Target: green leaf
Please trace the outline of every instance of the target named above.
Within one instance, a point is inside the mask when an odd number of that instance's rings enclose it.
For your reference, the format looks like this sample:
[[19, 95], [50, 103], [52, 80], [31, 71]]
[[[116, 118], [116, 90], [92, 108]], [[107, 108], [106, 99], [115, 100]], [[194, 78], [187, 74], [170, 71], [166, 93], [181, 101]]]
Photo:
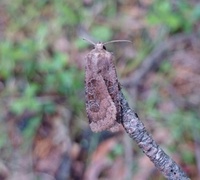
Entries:
[[88, 42], [87, 42], [80, 37], [81, 38], [76, 39], [75, 42], [75, 46], [79, 49], [83, 49], [87, 47], [88, 46]]
[[35, 97], [21, 97], [23, 98], [19, 98], [15, 100], [14, 100], [10, 106], [11, 111], [18, 115], [23, 113], [26, 110], [35, 112], [39, 111], [41, 107], [41, 103], [36, 100]]
[[35, 133], [36, 133], [36, 129], [37, 129], [41, 122], [41, 118], [39, 117], [36, 117], [32, 118], [29, 120], [28, 127], [26, 127], [23, 131], [23, 136], [27, 139], [33, 138]]
[[109, 40], [112, 36], [112, 30], [110, 28], [101, 26], [95, 26], [91, 31], [92, 36], [102, 41], [103, 42], [105, 42]]

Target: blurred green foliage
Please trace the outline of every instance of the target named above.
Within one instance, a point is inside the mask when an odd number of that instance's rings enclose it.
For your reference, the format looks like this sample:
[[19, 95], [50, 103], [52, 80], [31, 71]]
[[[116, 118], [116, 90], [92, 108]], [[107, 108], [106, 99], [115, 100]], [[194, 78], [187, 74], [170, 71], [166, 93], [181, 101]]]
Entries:
[[[55, 98], [59, 97], [64, 105], [77, 115], [84, 109], [84, 101], [83, 97], [84, 93], [84, 72], [79, 67], [74, 60], [73, 52], [69, 51], [64, 52], [58, 51], [54, 46], [57, 39], [64, 37], [70, 44], [66, 46], [71, 46], [76, 50], [82, 50], [88, 46], [88, 43], [77, 37], [77, 32], [82, 24], [89, 30], [92, 37], [104, 42], [110, 40], [118, 30], [112, 23], [118, 24], [119, 2], [113, 1], [103, 1], [95, 0], [91, 9], [84, 5], [82, 1], [66, 0], [34, 0], [30, 1], [22, 0], [13, 1], [2, 0], [0, 3], [3, 6], [8, 17], [8, 21], [4, 35], [0, 42], [0, 79], [3, 84], [0, 94], [1, 101], [0, 118], [7, 118], [5, 112], [7, 111], [15, 116], [19, 116], [28, 111], [36, 115], [29, 118], [27, 124], [22, 124], [22, 133], [25, 140], [29, 140], [33, 138], [37, 128], [41, 124], [42, 114], [47, 113], [54, 113], [59, 103], [55, 102]], [[174, 111], [171, 115], [161, 113], [156, 107], [161, 101], [165, 101], [160, 93], [160, 88], [170, 82], [171, 70], [171, 65], [168, 61], [164, 61], [161, 65], [158, 72], [162, 75], [166, 75], [164, 85], [153, 84], [149, 93], [150, 95], [145, 100], [138, 103], [140, 114], [153, 119], [162, 120], [169, 128], [172, 133], [173, 138], [177, 141], [182, 141], [186, 137], [192, 139], [190, 131], [200, 132], [200, 127], [196, 116], [197, 112], [189, 112], [183, 109]], [[161, 0], [154, 0], [152, 4], [147, 11], [146, 19], [150, 25], [161, 27], [168, 34], [175, 34], [181, 32], [193, 32], [196, 24], [200, 19], [200, 4], [194, 7], [186, 0], [175, 1]], [[138, 41], [139, 47], [137, 53], [136, 60], [127, 63], [126, 69], [130, 72], [141, 63], [152, 49], [155, 41], [148, 37], [148, 30], [142, 30], [143, 34]], [[8, 138], [1, 119], [0, 132], [0, 148], [7, 144]], [[122, 146], [117, 146], [111, 153], [112, 160], [117, 156], [122, 154], [124, 150]], [[188, 152], [183, 155], [186, 162], [193, 162], [194, 156]], [[95, 148], [97, 143], [95, 137], [91, 142]], [[102, 18], [108, 20], [103, 22]], [[133, 32], [129, 32], [132, 37]]]
[[98, 26], [94, 26], [96, 27], [93, 27], [91, 31], [91, 35], [94, 37], [99, 37], [97, 38], [101, 39], [102, 42], [104, 42], [111, 38], [112, 36], [112, 30], [110, 28], [106, 27]]
[[[9, 1], [2, 1], [1, 4], [4, 7], [6, 14], [9, 18], [3, 38], [0, 42], [0, 78], [4, 85], [3, 91], [1, 93], [1, 97], [7, 100], [6, 107], [8, 107], [7, 111], [14, 114], [14, 116], [19, 116], [27, 112], [35, 113], [35, 117], [30, 119], [28, 125], [23, 130], [23, 136], [28, 139], [34, 135], [39, 124], [40, 124], [43, 113], [51, 113], [56, 111], [57, 104], [54, 99], [58, 96], [62, 98], [62, 102], [71, 108], [74, 113], [79, 113], [83, 106], [83, 100], [80, 101], [82, 91], [83, 91], [84, 74], [69, 58], [68, 52], [63, 52], [57, 51], [54, 47], [54, 43], [58, 38], [63, 37], [67, 38], [73, 34], [76, 27], [82, 18], [81, 11], [79, 10], [81, 3], [80, 1], [74, 2], [76, 1], [31, 1], [19, 0], [13, 3]], [[3, 145], [6, 141], [4, 136], [1, 136], [0, 144]]]
[[[195, 137], [199, 137], [200, 128], [200, 124], [198, 122], [198, 118], [199, 116], [197, 111], [191, 108], [187, 109], [185, 108], [175, 109], [172, 113], [168, 114], [162, 113], [158, 110], [157, 106], [163, 101], [167, 100], [167, 97], [162, 97], [161, 90], [162, 88], [169, 87], [173, 76], [173, 70], [170, 62], [166, 58], [161, 64], [159, 68], [158, 72], [164, 81], [160, 84], [156, 83], [152, 85], [153, 88], [150, 92], [149, 98], [145, 99], [145, 105], [143, 102], [139, 103], [140, 110], [148, 115], [145, 115], [150, 118], [159, 120], [161, 121], [169, 127], [171, 134], [175, 141], [180, 142], [184, 142], [185, 139], [193, 139]], [[160, 28], [160, 31], [164, 31], [164, 38], [170, 35], [174, 35], [178, 33], [191, 33], [195, 32], [196, 25], [200, 19], [200, 3], [194, 3], [184, 0], [175, 1], [161, 0], [154, 0], [150, 7], [146, 17], [147, 22], [153, 27], [157, 27]], [[184, 154], [185, 160], [190, 163], [194, 157], [190, 154]], [[162, 40], [159, 35], [159, 41], [163, 41]], [[175, 148], [178, 144], [174, 144], [174, 148]], [[195, 132], [195, 135], [190, 132]]]
[[[160, 84], [156, 83], [152, 84], [152, 90], [150, 91], [147, 100], [145, 97], [145, 102], [139, 102], [138, 105], [140, 112], [149, 119], [154, 119], [161, 122], [169, 128], [171, 136], [168, 138], [173, 138], [174, 144], [169, 148], [173, 152], [177, 152], [177, 149], [182, 149], [182, 146], [184, 146], [184, 142], [186, 143], [190, 141], [199, 141], [200, 133], [199, 135], [200, 130], [199, 115], [198, 110], [191, 108], [181, 108], [177, 109], [177, 107], [170, 113], [160, 112], [160, 108], [157, 108], [162, 101], [167, 101], [169, 97], [163, 97], [161, 93], [165, 87], [169, 87], [174, 74], [171, 64], [166, 58], [161, 64], [159, 68], [158, 72], [164, 81]], [[196, 26], [200, 19], [200, 3], [192, 4], [191, 2], [184, 0], [177, 1], [159, 0], [154, 0], [150, 7], [146, 17], [147, 22], [153, 27], [158, 27], [158, 28], [163, 36], [162, 37], [158, 35], [158, 40], [156, 39], [155, 41], [161, 41], [162, 38], [170, 35], [174, 35], [178, 33], [191, 33], [195, 32]], [[185, 164], [195, 164], [195, 154], [190, 150], [180, 151], [182, 159]], [[164, 35], [162, 34], [164, 31]]]
[[2, 122], [0, 125], [0, 149], [5, 147], [5, 145], [8, 141], [9, 140], [8, 135], [4, 126]]
[[175, 1], [161, 0], [154, 0], [154, 4], [153, 2], [152, 5], [147, 17], [148, 22], [152, 25], [159, 25], [163, 27], [167, 31], [171, 33], [181, 32], [185, 31], [186, 32], [192, 31], [196, 22], [200, 19], [200, 5], [193, 7], [192, 6], [188, 1], [184, 0]]
[[123, 154], [124, 152], [124, 148], [122, 144], [116, 144], [115, 148], [110, 152], [109, 157], [112, 161], [113, 160], [117, 157]]

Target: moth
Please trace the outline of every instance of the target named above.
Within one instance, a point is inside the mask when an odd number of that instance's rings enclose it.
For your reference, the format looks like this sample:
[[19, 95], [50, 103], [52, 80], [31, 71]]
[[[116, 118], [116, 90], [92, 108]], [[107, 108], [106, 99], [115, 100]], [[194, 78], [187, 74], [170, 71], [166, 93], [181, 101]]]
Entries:
[[85, 89], [86, 109], [87, 115], [89, 122], [90, 127], [93, 132], [99, 132], [104, 130], [117, 131], [120, 129], [122, 116], [122, 112], [119, 93], [120, 89], [120, 85], [118, 81], [116, 70], [113, 62], [115, 57], [111, 53], [107, 51], [104, 45], [109, 43], [116, 42], [131, 42], [127, 40], [116, 40], [105, 43], [100, 42], [96, 44], [88, 40], [94, 45], [94, 49], [86, 56], [85, 77]]

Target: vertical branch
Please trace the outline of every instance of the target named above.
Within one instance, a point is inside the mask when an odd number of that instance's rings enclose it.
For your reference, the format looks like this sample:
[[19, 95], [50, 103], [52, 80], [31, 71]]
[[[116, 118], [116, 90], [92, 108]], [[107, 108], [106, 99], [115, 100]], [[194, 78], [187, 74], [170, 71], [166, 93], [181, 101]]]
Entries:
[[154, 164], [168, 180], [185, 180], [189, 179], [183, 170], [159, 147], [150, 135], [146, 130], [143, 123], [139, 120], [139, 118], [136, 113], [131, 110], [122, 92], [120, 92], [121, 101], [122, 105], [122, 112], [123, 118], [122, 123], [126, 131], [133, 140], [135, 140], [138, 145]]

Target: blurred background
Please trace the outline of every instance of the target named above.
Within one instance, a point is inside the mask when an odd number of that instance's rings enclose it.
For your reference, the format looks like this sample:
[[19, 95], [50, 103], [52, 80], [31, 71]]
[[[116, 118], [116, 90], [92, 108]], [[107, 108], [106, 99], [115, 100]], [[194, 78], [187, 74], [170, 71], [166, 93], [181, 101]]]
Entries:
[[124, 133], [113, 134], [109, 132], [91, 133], [85, 111], [84, 86], [84, 76], [85, 56], [94, 47], [82, 39], [83, 37], [96, 42], [100, 41], [105, 42], [110, 40], [121, 39], [131, 40], [134, 44], [124, 43], [107, 44], [107, 50], [114, 53], [117, 72], [124, 93], [131, 107], [136, 111], [148, 130], [156, 141], [183, 169], [192, 179], [200, 179], [200, 40], [200, 2], [196, 0], [119, 0], [115, 1], [97, 0], [28, 0], [0, 0], [0, 180], [52, 180], [109, 179], [160, 180], [164, 179], [147, 157], [143, 154], [136, 144]]

